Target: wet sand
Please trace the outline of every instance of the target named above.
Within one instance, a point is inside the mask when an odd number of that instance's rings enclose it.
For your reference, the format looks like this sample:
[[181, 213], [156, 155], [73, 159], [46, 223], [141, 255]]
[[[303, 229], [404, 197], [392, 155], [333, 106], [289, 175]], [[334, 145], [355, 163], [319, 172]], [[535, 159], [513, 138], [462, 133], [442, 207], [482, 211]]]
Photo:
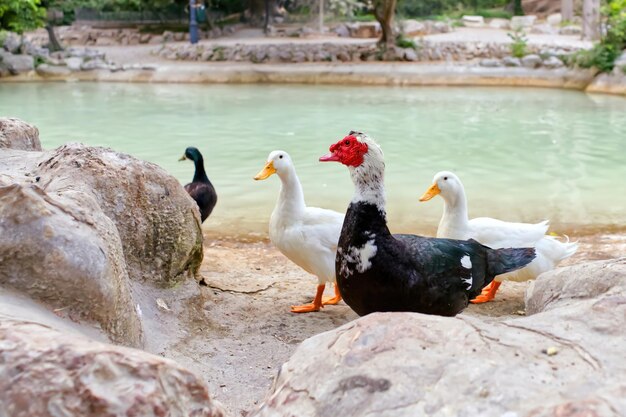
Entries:
[[[200, 286], [191, 280], [174, 289], [158, 290], [139, 285], [134, 290], [141, 300], [146, 328], [147, 350], [175, 360], [204, 376], [214, 397], [223, 403], [233, 416], [242, 416], [262, 400], [279, 368], [291, 355], [300, 342], [313, 335], [336, 328], [358, 317], [342, 302], [336, 306], [328, 306], [318, 313], [290, 314], [289, 305], [311, 302], [317, 282], [316, 278], [299, 269], [275, 249], [263, 234], [256, 234], [225, 237], [225, 233], [205, 232], [205, 258], [200, 272], [208, 286]], [[563, 262], [562, 266], [593, 260], [616, 258], [626, 253], [626, 230], [612, 228], [579, 228], [567, 230], [580, 241], [580, 250], [574, 257]], [[489, 320], [497, 320], [524, 315], [524, 296], [528, 283], [516, 283], [504, 282], [494, 302], [470, 306], [463, 314], [479, 316]]]

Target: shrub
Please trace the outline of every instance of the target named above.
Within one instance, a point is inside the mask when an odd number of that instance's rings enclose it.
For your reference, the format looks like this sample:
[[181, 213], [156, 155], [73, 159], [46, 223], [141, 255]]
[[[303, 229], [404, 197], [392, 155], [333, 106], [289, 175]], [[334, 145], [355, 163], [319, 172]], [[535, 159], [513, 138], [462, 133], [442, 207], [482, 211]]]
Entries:
[[521, 58], [527, 54], [527, 44], [528, 40], [525, 35], [522, 29], [518, 29], [513, 33], [506, 33], [512, 39], [511, 48], [511, 52], [514, 57]]

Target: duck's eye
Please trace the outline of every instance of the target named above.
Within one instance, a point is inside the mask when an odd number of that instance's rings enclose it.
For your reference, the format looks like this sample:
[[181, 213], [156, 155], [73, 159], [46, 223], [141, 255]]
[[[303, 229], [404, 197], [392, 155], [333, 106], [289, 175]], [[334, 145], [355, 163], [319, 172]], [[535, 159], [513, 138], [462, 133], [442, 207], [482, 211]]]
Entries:
[[343, 143], [347, 146], [351, 145], [350, 144], [350, 141], [348, 140], [347, 140]]
[[445, 179], [443, 180], [446, 180], [447, 182], [448, 178], [447, 176], [443, 178]]
[[283, 157], [283, 155], [279, 155], [279, 159], [282, 159]]

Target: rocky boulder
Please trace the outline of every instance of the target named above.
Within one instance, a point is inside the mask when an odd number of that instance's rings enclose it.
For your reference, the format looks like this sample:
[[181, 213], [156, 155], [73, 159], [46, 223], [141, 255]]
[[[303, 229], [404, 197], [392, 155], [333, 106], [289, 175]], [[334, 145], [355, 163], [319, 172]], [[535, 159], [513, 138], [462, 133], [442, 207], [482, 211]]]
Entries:
[[95, 417], [106, 416], [114, 417], [139, 416], [169, 416], [224, 417], [224, 412], [220, 404], [211, 400], [206, 384], [197, 376], [172, 361], [132, 349], [104, 344], [59, 332], [38, 324], [13, 320], [0, 316], [0, 415], [19, 417], [46, 417], [69, 416]]
[[50, 152], [31, 174], [40, 177], [40, 183], [47, 190], [66, 190], [70, 188], [89, 194], [107, 217], [113, 221], [121, 239], [129, 276], [134, 279], [144, 279], [167, 287], [181, 281], [185, 272], [196, 273], [202, 261], [202, 233], [198, 207], [175, 178], [158, 166], [106, 148], [90, 147], [79, 144], [68, 144]]
[[8, 118], [0, 117], [0, 149], [5, 148], [24, 150], [41, 151], [41, 144], [39, 138], [39, 132], [36, 127], [15, 118]]
[[12, 75], [16, 75], [21, 73], [25, 73], [34, 70], [34, 57], [29, 55], [17, 55], [7, 52], [2, 51], [0, 54], [0, 70], [5, 69]]
[[592, 299], [610, 292], [626, 291], [626, 258], [616, 260], [591, 262], [557, 269], [543, 274], [535, 281], [531, 282], [526, 294], [526, 313], [530, 315], [549, 310], [557, 307], [568, 306], [587, 299]]
[[[0, 175], [0, 273], [0, 286], [16, 289], [43, 303], [52, 309], [76, 319], [97, 323], [116, 342], [139, 347], [142, 343], [142, 328], [131, 296], [121, 243], [114, 223], [102, 213], [93, 197], [76, 189], [44, 191], [40, 186], [5, 182]], [[70, 194], [70, 199], [80, 201], [81, 205], [72, 205], [62, 194]], [[23, 155], [13, 150], [16, 159], [23, 160]]]
[[[463, 314], [452, 319], [411, 313], [379, 313], [366, 316], [336, 329], [305, 340], [287, 363], [283, 365], [267, 398], [251, 415], [256, 416], [294, 416], [363, 415], [399, 417], [407, 416], [516, 416], [520, 417], [577, 416], [626, 416], [626, 363], [624, 359], [624, 329], [626, 325], [626, 270], [622, 259], [619, 267], [608, 267], [617, 261], [590, 264], [584, 274], [569, 270], [567, 284], [573, 289], [580, 285], [587, 289], [591, 281], [605, 281], [604, 270], [614, 268], [616, 285], [606, 292], [596, 291], [577, 301], [572, 300], [528, 317], [489, 322]], [[550, 278], [539, 278], [534, 292], [541, 293], [541, 286]], [[552, 284], [557, 292], [562, 279]]]

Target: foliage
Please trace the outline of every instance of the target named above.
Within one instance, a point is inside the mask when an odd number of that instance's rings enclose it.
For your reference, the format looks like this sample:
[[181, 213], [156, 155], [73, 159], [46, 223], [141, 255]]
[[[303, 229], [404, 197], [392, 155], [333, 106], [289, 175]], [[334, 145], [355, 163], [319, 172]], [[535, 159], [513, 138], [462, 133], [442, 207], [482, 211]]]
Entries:
[[0, 0], [0, 30], [3, 29], [10, 31], [19, 33], [39, 27], [43, 24], [45, 16], [45, 11], [40, 4], [40, 0]]
[[513, 33], [506, 33], [512, 39], [511, 48], [511, 52], [514, 57], [521, 58], [527, 54], [527, 44], [528, 40], [524, 33], [522, 29], [518, 29]]
[[363, 3], [357, 0], [329, 0], [329, 9], [337, 16], [348, 17], [352, 17], [365, 7]]
[[431, 17], [441, 15], [446, 15], [452, 17], [460, 17], [465, 14], [471, 14], [482, 15], [489, 18], [494, 17], [503, 17], [507, 18], [512, 15], [508, 12], [504, 12], [504, 7], [508, 4], [508, 0], [398, 0], [398, 13], [404, 17]]
[[626, 47], [626, 0], [611, 0], [608, 4], [601, 9], [603, 17], [606, 23], [606, 32], [599, 43], [596, 44], [592, 49], [580, 51], [568, 59], [568, 63], [577, 65], [584, 68], [589, 68], [594, 67], [603, 72], [609, 72], [613, 70], [616, 61]]
[[417, 49], [417, 45], [413, 39], [407, 38], [401, 34], [396, 37], [396, 46], [402, 48], [408, 48]]

